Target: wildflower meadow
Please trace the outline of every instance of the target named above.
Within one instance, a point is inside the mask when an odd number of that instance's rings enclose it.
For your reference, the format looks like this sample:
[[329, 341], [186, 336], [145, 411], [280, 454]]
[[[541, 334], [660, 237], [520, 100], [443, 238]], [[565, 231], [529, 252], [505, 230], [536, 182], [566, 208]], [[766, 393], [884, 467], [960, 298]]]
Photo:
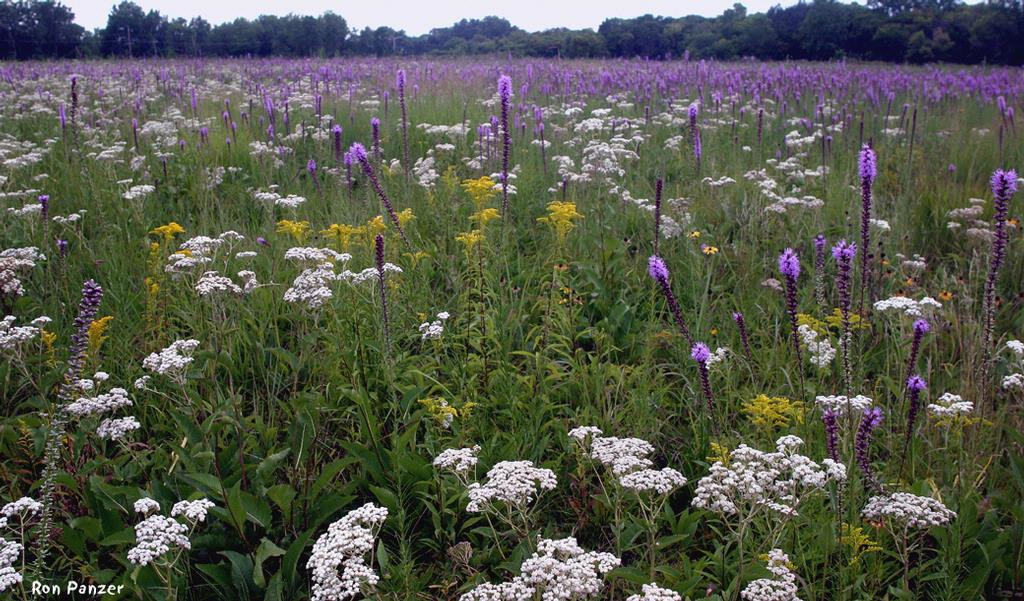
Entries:
[[1024, 596], [1024, 242], [1022, 236], [1024, 71], [1019, 68], [816, 63], [393, 57], [376, 59], [207, 59], [0, 63], [0, 597], [235, 600], [683, 601], [977, 600]]

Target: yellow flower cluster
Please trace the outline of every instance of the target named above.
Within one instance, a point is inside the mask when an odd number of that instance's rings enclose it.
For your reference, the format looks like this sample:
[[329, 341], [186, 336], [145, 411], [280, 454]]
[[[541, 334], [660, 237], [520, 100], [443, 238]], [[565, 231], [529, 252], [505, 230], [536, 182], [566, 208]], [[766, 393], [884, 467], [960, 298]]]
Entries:
[[882, 548], [865, 533], [861, 527], [855, 527], [843, 522], [841, 530], [840, 543], [849, 548], [851, 557], [850, 566], [857, 566], [864, 555], [882, 550]]
[[87, 353], [89, 357], [96, 358], [103, 343], [107, 338], [106, 332], [110, 323], [113, 319], [113, 316], [105, 316], [90, 323], [87, 333], [88, 347]]
[[304, 243], [309, 236], [310, 228], [310, 223], [307, 221], [302, 221], [282, 220], [277, 223], [277, 233], [289, 235], [293, 237], [297, 243]]
[[328, 228], [320, 231], [321, 235], [334, 242], [339, 252], [348, 252], [353, 238], [362, 235], [366, 228], [361, 226], [358, 227], [345, 224], [331, 224]]
[[496, 183], [490, 176], [483, 176], [476, 179], [467, 179], [462, 182], [462, 186], [476, 207], [479, 212], [487, 202], [497, 194], [495, 188]]
[[471, 415], [472, 411], [478, 404], [473, 402], [464, 402], [460, 408], [452, 407], [447, 400], [439, 397], [429, 397], [420, 400], [419, 403], [423, 405], [428, 414], [440, 425], [447, 426], [456, 418], [466, 419]]
[[563, 241], [566, 236], [575, 226], [574, 220], [584, 217], [576, 209], [576, 205], [574, 202], [552, 201], [547, 205], [548, 215], [544, 217], [538, 218], [538, 222], [550, 224], [554, 228], [559, 241]]
[[177, 223], [172, 221], [165, 225], [157, 227], [150, 231], [151, 234], [162, 238], [164, 243], [172, 241], [177, 234], [180, 234], [185, 232], [184, 228]]
[[727, 447], [716, 442], [712, 441], [710, 444], [710, 455], [706, 457], [706, 460], [712, 463], [719, 462], [726, 466], [728, 466], [730, 462], [731, 450]]
[[465, 246], [465, 252], [468, 260], [472, 261], [473, 254], [477, 246], [483, 239], [483, 235], [480, 229], [476, 229], [458, 234], [455, 238], [457, 242], [459, 242]]
[[[826, 316], [824, 320], [830, 327], [836, 330], [840, 330], [842, 326], [842, 313], [839, 308], [835, 308], [831, 315]], [[851, 331], [856, 330], [865, 329], [870, 326], [863, 320], [861, 315], [852, 311], [849, 315], [850, 327]]]
[[804, 420], [805, 408], [803, 401], [794, 400], [784, 397], [771, 397], [761, 394], [741, 405], [743, 412], [748, 415], [756, 426], [771, 429], [782, 427], [787, 427], [791, 424], [802, 424]]

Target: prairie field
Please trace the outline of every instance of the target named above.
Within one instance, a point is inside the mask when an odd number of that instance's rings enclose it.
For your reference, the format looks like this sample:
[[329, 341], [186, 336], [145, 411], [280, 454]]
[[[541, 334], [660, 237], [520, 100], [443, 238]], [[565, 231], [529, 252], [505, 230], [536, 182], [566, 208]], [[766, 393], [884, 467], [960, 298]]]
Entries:
[[1024, 243], [1021, 233], [1024, 78], [1021, 68], [808, 63], [493, 59], [130, 60], [0, 63], [0, 521], [0, 597], [14, 598], [405, 600], [946, 600], [1017, 599], [1024, 595]]

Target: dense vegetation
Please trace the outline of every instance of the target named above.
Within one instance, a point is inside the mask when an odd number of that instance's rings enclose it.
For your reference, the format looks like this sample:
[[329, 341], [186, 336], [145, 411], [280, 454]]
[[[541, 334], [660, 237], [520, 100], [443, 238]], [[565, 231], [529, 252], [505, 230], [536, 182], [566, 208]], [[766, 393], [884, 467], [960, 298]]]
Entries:
[[0, 4], [0, 58], [31, 59], [80, 57], [315, 56], [469, 55], [498, 53], [524, 57], [599, 58], [652, 58], [734, 59], [738, 58], [830, 60], [846, 58], [917, 63], [931, 62], [1021, 64], [1024, 60], [1024, 11], [1021, 0], [1005, 0], [968, 5], [952, 0], [871, 0], [867, 6], [824, 0], [772, 7], [767, 13], [749, 14], [740, 3], [717, 17], [686, 16], [678, 18], [647, 15], [632, 19], [607, 19], [597, 31], [560, 29], [528, 33], [497, 17], [468, 20], [415, 37], [388, 27], [351, 30], [343, 17], [329, 12], [319, 16], [264, 16], [212, 25], [200, 17], [170, 19], [126, 0], [112, 8], [105, 27], [89, 33], [74, 23], [73, 11], [53, 0], [3, 0]]
[[1024, 106], [1024, 80], [1017, 69], [628, 61], [211, 60], [26, 63], [6, 67], [0, 106], [0, 530], [0, 593], [31, 599], [33, 582], [121, 585], [123, 598], [250, 599], [520, 599], [674, 601], [919, 599], [949, 601], [1014, 598], [1024, 585], [1024, 342], [1024, 252], [1016, 174], [1024, 159], [1015, 117]]

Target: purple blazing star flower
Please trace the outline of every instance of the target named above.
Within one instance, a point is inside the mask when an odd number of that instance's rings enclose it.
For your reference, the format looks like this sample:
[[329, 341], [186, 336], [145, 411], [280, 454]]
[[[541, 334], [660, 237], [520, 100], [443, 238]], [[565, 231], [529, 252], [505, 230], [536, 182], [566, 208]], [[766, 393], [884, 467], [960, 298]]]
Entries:
[[992, 192], [994, 197], [994, 232], [989, 270], [984, 291], [984, 329], [985, 359], [984, 364], [987, 369], [990, 358], [994, 329], [996, 285], [999, 271], [1005, 259], [1005, 253], [1008, 237], [1006, 226], [1008, 215], [1009, 202], [1017, 189], [1017, 173], [1013, 170], [1006, 170], [998, 169], [993, 174], [991, 181]]
[[396, 86], [398, 91], [401, 114], [401, 125], [403, 148], [403, 158], [402, 165], [407, 174], [409, 173], [409, 155], [408, 126], [407, 107], [405, 97], [406, 75], [404, 69], [399, 69], [396, 75]]
[[69, 244], [67, 240], [62, 239], [58, 239], [56, 242], [58, 250], [59, 255], [62, 259], [67, 257], [68, 250]]
[[669, 306], [670, 311], [680, 330], [683, 335], [692, 346], [693, 340], [683, 318], [681, 308], [669, 282], [669, 271], [663, 259], [653, 254], [649, 259], [648, 264], [648, 273], [658, 284]]
[[256, 243], [261, 246], [265, 246], [269, 247], [270, 243], [263, 237], [261, 236], [256, 238]]
[[703, 342], [696, 342], [691, 349], [691, 357], [696, 361], [698, 365], [702, 391], [705, 398], [709, 414], [709, 417], [713, 416], [714, 402], [714, 398], [711, 387], [707, 363], [711, 355], [710, 349]]
[[826, 437], [826, 446], [829, 457], [834, 461], [839, 462], [838, 449], [838, 415], [833, 409], [827, 409], [823, 414], [822, 418], [824, 425]]
[[307, 163], [307, 172], [311, 175], [315, 176], [317, 167], [315, 160], [311, 158]]
[[388, 196], [376, 175], [369, 161], [365, 147], [361, 144], [357, 142], [352, 144], [349, 151], [355, 160], [358, 161], [389, 216], [392, 222], [406, 246], [411, 249], [411, 245], [399, 221], [398, 217]]
[[505, 215], [508, 209], [508, 184], [509, 162], [511, 146], [511, 133], [509, 127], [509, 114], [512, 92], [512, 81], [509, 76], [503, 75], [498, 79], [498, 92], [501, 105], [501, 124], [503, 145], [502, 164], [502, 176], [501, 180], [503, 197], [502, 202], [502, 214]]
[[744, 351], [748, 361], [753, 362], [752, 354], [744, 314], [737, 311], [732, 314], [733, 319], [737, 326], [744, 349]]
[[856, 460], [869, 488], [877, 492], [881, 491], [881, 487], [870, 465], [870, 446], [873, 432], [883, 422], [883, 413], [881, 407], [869, 407], [864, 412], [856, 434], [854, 447]]
[[825, 285], [825, 263], [827, 240], [823, 234], [819, 234], [814, 238], [815, 256], [815, 287], [816, 299], [822, 308], [826, 308]]
[[799, 258], [795, 251], [791, 248], [786, 248], [780, 256], [778, 260], [779, 270], [782, 275], [788, 278], [797, 279], [800, 273], [800, 265]]
[[384, 237], [380, 234], [375, 235], [375, 261], [378, 277], [382, 314], [382, 324], [385, 347], [388, 351], [390, 348], [389, 323], [388, 311], [385, 263], [384, 242]]
[[40, 205], [41, 209], [40, 213], [43, 221], [47, 221], [49, 214], [49, 207], [50, 195], [43, 194], [38, 196], [38, 201]]
[[870, 245], [870, 225], [872, 210], [872, 186], [877, 174], [876, 154], [866, 143], [859, 154], [858, 161], [858, 170], [861, 181], [861, 263], [860, 307], [862, 311], [865, 300], [865, 296], [870, 275], [868, 257]]
[[334, 148], [335, 159], [336, 163], [340, 163], [342, 159], [343, 148], [342, 147], [342, 126], [335, 124], [332, 129]]
[[380, 121], [377, 117], [373, 117], [370, 122], [371, 126], [372, 142], [373, 150], [375, 157], [379, 159], [381, 155], [380, 140]]
[[914, 427], [920, 408], [920, 393], [928, 387], [923, 378], [916, 374], [909, 377], [906, 384], [908, 393], [909, 403], [903, 453], [903, 459], [905, 461]]

